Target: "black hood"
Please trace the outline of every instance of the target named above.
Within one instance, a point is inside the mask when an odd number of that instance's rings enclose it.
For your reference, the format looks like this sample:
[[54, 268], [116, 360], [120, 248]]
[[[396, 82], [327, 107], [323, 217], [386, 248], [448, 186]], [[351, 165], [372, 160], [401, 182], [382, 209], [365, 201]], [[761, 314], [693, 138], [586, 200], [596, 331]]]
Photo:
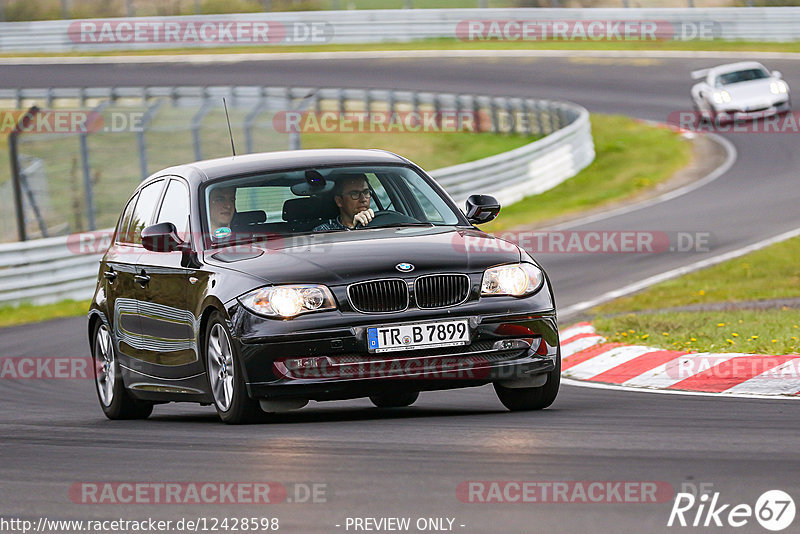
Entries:
[[[266, 283], [320, 283], [333, 286], [362, 280], [386, 277], [415, 277], [423, 274], [449, 272], [469, 273], [480, 272], [490, 266], [521, 261], [519, 249], [514, 245], [473, 229], [456, 229], [452, 227], [407, 227], [403, 228], [381, 228], [325, 233], [306, 234], [287, 238], [275, 238], [259, 243], [206, 252], [206, 260], [217, 265], [263, 279]], [[413, 264], [413, 271], [403, 273], [395, 267], [401, 263]]]

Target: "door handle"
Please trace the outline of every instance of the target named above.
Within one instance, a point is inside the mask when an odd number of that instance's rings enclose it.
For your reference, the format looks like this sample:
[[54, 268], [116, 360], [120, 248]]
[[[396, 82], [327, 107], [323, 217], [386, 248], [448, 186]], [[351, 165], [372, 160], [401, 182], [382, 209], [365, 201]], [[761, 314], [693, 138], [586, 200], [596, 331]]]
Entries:
[[106, 280], [113, 283], [116, 279], [118, 275], [114, 270], [115, 269], [111, 268], [109, 270], [104, 272], [103, 275], [104, 276]]
[[141, 273], [134, 276], [135, 281], [141, 285], [144, 286], [148, 284], [150, 280], [150, 276], [146, 274], [147, 273], [143, 270], [142, 269]]

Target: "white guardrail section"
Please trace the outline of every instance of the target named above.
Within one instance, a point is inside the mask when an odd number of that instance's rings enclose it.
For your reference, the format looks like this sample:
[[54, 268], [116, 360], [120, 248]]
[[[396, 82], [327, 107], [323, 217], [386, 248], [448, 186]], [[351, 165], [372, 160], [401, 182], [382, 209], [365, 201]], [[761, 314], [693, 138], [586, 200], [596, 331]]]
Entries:
[[[432, 175], [448, 192], [458, 205], [462, 207], [469, 194], [488, 194], [496, 196], [503, 205], [549, 189], [573, 176], [592, 162], [595, 155], [588, 110], [571, 103], [541, 100], [380, 90], [228, 87], [188, 88], [149, 87], [145, 88], [113, 88], [1, 90], [0, 99], [15, 99], [18, 107], [30, 105], [35, 97], [49, 106], [60, 98], [78, 99], [82, 105], [104, 98], [129, 98], [135, 95], [145, 98], [157, 96], [207, 93], [216, 96], [226, 93], [233, 98], [251, 95], [257, 89], [265, 94], [288, 95], [291, 102], [303, 101], [306, 110], [355, 111], [380, 108], [401, 111], [428, 111], [443, 112], [452, 110], [473, 111], [489, 123], [482, 126], [482, 130], [522, 132], [545, 135], [538, 140], [511, 151], [475, 161], [432, 171]], [[0, 244], [0, 306], [23, 302], [48, 303], [66, 299], [87, 299], [91, 297], [98, 272], [100, 254], [83, 254], [81, 239], [97, 239], [97, 233], [88, 232], [17, 243]]]
[[[658, 38], [682, 40], [707, 39], [776, 41], [790, 41], [800, 39], [800, 7], [684, 8], [621, 8], [574, 9], [554, 8], [356, 10], [261, 13], [104, 19], [87, 19], [83, 22], [95, 24], [95, 31], [81, 32], [80, 21], [68, 20], [0, 23], [0, 52], [43, 51], [57, 52], [126, 49], [154, 49], [176, 47], [210, 47], [237, 44], [265, 44], [263, 38], [237, 43], [235, 38], [222, 42], [212, 37], [222, 23], [266, 23], [267, 44], [317, 45], [327, 43], [363, 43], [407, 41], [428, 38], [463, 38], [465, 25], [468, 21], [609, 21], [658, 22]], [[159, 28], [161, 38], [135, 37], [134, 28], [137, 23], [142, 27]], [[164, 25], [170, 23], [181, 28], [180, 37], [164, 39]], [[103, 22], [110, 22], [111, 33], [102, 34]], [[247, 41], [252, 27], [247, 27], [243, 41]], [[190, 25], [197, 33], [182, 33]], [[210, 32], [201, 28], [203, 23], [210, 23]]]

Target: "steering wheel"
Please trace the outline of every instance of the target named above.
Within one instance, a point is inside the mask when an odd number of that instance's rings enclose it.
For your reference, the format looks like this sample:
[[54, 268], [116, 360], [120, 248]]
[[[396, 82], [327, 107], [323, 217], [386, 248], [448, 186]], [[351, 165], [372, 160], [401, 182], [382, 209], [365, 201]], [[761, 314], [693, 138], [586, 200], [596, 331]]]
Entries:
[[375, 212], [375, 215], [372, 221], [366, 226], [363, 228], [371, 228], [389, 226], [400, 223], [418, 223], [422, 222], [417, 219], [395, 211], [389, 210], [381, 210]]

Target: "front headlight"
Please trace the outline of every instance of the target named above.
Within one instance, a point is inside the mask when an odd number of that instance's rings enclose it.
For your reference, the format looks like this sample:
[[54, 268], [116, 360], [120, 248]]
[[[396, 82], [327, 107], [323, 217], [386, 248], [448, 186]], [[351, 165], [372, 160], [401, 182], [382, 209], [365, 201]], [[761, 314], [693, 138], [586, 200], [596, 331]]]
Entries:
[[520, 296], [529, 295], [539, 290], [543, 284], [544, 276], [541, 270], [533, 264], [527, 263], [512, 264], [489, 268], [484, 272], [481, 289], [481, 296], [497, 296], [501, 295]]
[[291, 318], [304, 313], [336, 309], [335, 300], [330, 290], [325, 285], [282, 285], [257, 289], [238, 298], [239, 302], [246, 308], [255, 313], [272, 317]]
[[770, 84], [770, 89], [771, 93], [776, 94], [784, 94], [788, 92], [788, 86], [785, 82], [781, 81], [775, 81]]
[[732, 100], [731, 94], [725, 91], [714, 92], [713, 97], [715, 103], [719, 104], [726, 103], [730, 103]]

